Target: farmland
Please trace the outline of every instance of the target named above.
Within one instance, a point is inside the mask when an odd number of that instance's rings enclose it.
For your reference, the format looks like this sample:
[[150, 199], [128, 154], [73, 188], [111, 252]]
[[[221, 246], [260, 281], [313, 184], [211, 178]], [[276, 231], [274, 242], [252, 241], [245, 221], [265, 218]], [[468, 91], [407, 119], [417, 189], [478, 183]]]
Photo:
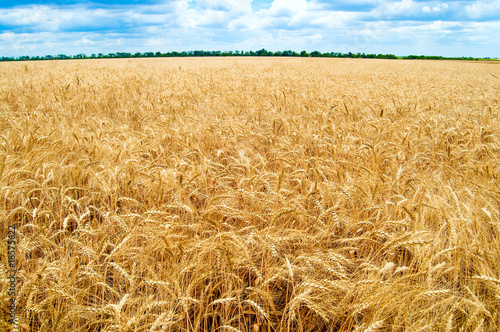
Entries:
[[0, 330], [10, 329], [8, 233], [15, 226], [16, 309], [19, 331], [335, 331], [499, 331], [500, 320], [500, 64], [491, 62], [292, 58], [171, 58], [167, 59], [115, 59], [1, 63], [0, 68], [0, 221], [1, 258], [0, 283]]

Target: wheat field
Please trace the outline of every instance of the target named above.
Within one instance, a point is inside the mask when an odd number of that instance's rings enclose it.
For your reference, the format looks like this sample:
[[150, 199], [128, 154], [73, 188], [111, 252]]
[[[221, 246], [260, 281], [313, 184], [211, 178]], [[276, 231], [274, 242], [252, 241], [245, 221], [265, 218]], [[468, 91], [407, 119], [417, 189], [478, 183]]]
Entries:
[[500, 63], [491, 62], [289, 58], [171, 58], [0, 63], [0, 238], [2, 242], [0, 278], [1, 330], [10, 330], [9, 315], [7, 236], [9, 226], [16, 226], [16, 311], [20, 331], [499, 331], [500, 321]]

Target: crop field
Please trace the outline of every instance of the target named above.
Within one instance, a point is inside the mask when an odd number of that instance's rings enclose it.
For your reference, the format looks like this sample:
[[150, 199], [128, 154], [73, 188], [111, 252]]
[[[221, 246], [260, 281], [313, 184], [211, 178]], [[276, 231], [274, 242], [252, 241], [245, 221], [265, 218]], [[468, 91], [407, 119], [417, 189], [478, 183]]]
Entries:
[[500, 62], [487, 62], [295, 58], [163, 58], [0, 63], [0, 330], [30, 331], [500, 331]]

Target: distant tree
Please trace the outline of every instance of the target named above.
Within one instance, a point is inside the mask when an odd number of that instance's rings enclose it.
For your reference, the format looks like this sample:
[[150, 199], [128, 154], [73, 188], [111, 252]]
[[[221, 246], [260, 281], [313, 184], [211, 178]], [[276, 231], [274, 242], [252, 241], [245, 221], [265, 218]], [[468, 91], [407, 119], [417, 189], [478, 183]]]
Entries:
[[131, 57], [131, 53], [125, 52], [117, 52], [116, 55], [116, 57], [122, 58], [126, 58]]
[[395, 55], [391, 54], [379, 54], [378, 53], [377, 58], [382, 59], [397, 59], [397, 57]]
[[[0, 61], [44, 60], [61, 59], [67, 59], [72, 58], [77, 59], [96, 58], [113, 58], [136, 57], [175, 57], [198, 56], [282, 56], [305, 57], [309, 56], [318, 57], [367, 58], [390, 59], [425, 59], [440, 60], [444, 59], [459, 60], [480, 60], [479, 58], [467, 57], [445, 57], [439, 56], [411, 55], [399, 57], [393, 54], [367, 54], [359, 52], [355, 54], [351, 52], [346, 53], [336, 52], [330, 52], [322, 53], [318, 51], [314, 51], [310, 53], [304, 50], [299, 53], [289, 50], [272, 52], [263, 48], [257, 51], [222, 51], [206, 51], [200, 50], [177, 52], [173, 51], [164, 53], [158, 52], [147, 52], [143, 53], [137, 52], [133, 54], [125, 52], [110, 53], [106, 55], [102, 53], [93, 53], [88, 58], [84, 53], [70, 56], [64, 54], [39, 56], [0, 57]], [[490, 59], [486, 57], [484, 59]]]
[[263, 48], [263, 49], [257, 51], [256, 54], [258, 56], [266, 56], [268, 55], [268, 51], [267, 50]]

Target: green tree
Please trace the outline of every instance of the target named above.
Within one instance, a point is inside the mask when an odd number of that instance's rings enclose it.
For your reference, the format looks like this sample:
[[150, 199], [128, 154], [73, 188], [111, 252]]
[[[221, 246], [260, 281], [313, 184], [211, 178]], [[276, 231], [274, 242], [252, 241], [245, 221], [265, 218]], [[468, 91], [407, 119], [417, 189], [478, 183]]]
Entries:
[[263, 48], [263, 49], [257, 51], [256, 54], [258, 56], [266, 56], [268, 55], [268, 51], [267, 50]]

